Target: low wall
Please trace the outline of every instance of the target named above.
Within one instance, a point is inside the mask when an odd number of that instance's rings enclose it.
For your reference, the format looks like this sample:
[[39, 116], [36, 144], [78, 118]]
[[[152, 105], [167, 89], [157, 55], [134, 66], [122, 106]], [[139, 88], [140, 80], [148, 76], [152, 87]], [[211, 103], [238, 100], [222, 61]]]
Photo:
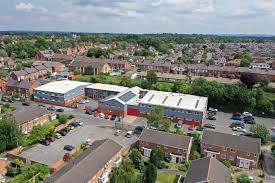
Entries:
[[27, 161], [27, 159], [22, 157], [17, 154], [20, 154], [22, 151], [23, 153], [24, 147], [20, 146], [16, 148], [8, 152], [7, 151], [6, 157], [9, 158], [14, 159], [18, 159], [24, 162], [25, 164]]

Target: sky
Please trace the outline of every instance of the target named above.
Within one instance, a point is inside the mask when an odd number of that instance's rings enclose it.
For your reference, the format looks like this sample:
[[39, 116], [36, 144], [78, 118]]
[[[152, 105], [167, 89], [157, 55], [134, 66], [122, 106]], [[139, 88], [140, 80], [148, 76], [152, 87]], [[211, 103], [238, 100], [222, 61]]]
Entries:
[[0, 0], [0, 31], [15, 30], [50, 31], [98, 32], [119, 33], [182, 33], [191, 34], [193, 33], [204, 34], [275, 34], [275, 0]]

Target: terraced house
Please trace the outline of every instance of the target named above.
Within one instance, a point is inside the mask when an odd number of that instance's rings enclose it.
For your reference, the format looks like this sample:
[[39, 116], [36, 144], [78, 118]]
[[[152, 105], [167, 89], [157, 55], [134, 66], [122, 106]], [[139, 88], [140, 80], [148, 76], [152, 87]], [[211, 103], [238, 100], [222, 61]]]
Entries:
[[154, 150], [161, 149], [164, 153], [165, 157], [170, 159], [171, 162], [176, 163], [182, 163], [189, 160], [190, 150], [191, 152], [192, 141], [192, 137], [185, 136], [154, 130], [148, 129], [144, 129], [140, 137], [138, 142], [139, 146], [139, 150], [143, 153], [144, 156], [149, 157], [150, 157], [151, 151]]
[[205, 156], [210, 157], [214, 157], [221, 161], [227, 160], [231, 160], [232, 165], [237, 166], [241, 168], [248, 169], [252, 169], [257, 168], [259, 161], [259, 157], [261, 152], [260, 147], [261, 149], [261, 140], [257, 138], [253, 138], [249, 137], [233, 135], [209, 130], [204, 130], [203, 133], [201, 143], [201, 153]]

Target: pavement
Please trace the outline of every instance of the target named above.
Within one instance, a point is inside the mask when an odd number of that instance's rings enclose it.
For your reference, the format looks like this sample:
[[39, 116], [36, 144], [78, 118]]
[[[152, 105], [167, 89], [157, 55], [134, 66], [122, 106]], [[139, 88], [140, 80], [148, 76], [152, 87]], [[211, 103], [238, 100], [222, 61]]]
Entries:
[[81, 145], [83, 143], [89, 138], [94, 140], [111, 139], [118, 143], [124, 147], [127, 147], [133, 143], [137, 141], [138, 137], [135, 135], [130, 138], [125, 138], [126, 132], [124, 132], [118, 136], [115, 136], [114, 134], [116, 130], [115, 127], [115, 121], [108, 120], [94, 117], [90, 115], [84, 113], [84, 110], [74, 110], [69, 108], [65, 108], [64, 114], [73, 114], [77, 120], [83, 121], [83, 126], [78, 127], [70, 131], [66, 136], [61, 138], [62, 139], [57, 139], [48, 146], [43, 146], [45, 145], [38, 144], [34, 147], [27, 150], [21, 153], [20, 156], [31, 160], [37, 162], [42, 163], [49, 166], [53, 165], [54, 163], [63, 158], [63, 156], [67, 151], [63, 150], [65, 145], [72, 145], [76, 147]]

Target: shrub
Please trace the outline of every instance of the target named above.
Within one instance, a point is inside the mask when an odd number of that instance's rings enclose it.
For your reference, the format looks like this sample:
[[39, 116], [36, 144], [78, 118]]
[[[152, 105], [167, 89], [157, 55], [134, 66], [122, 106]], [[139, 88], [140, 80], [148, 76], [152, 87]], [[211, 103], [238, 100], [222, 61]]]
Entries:
[[66, 115], [60, 114], [58, 117], [58, 119], [59, 123], [64, 124], [68, 121], [68, 117]]
[[75, 116], [71, 114], [68, 116], [68, 119], [73, 119]]
[[187, 171], [187, 169], [186, 165], [178, 165], [177, 169], [178, 167], [178, 170], [185, 172]]
[[230, 168], [231, 166], [231, 161], [230, 160], [226, 160], [223, 162], [226, 167]]

